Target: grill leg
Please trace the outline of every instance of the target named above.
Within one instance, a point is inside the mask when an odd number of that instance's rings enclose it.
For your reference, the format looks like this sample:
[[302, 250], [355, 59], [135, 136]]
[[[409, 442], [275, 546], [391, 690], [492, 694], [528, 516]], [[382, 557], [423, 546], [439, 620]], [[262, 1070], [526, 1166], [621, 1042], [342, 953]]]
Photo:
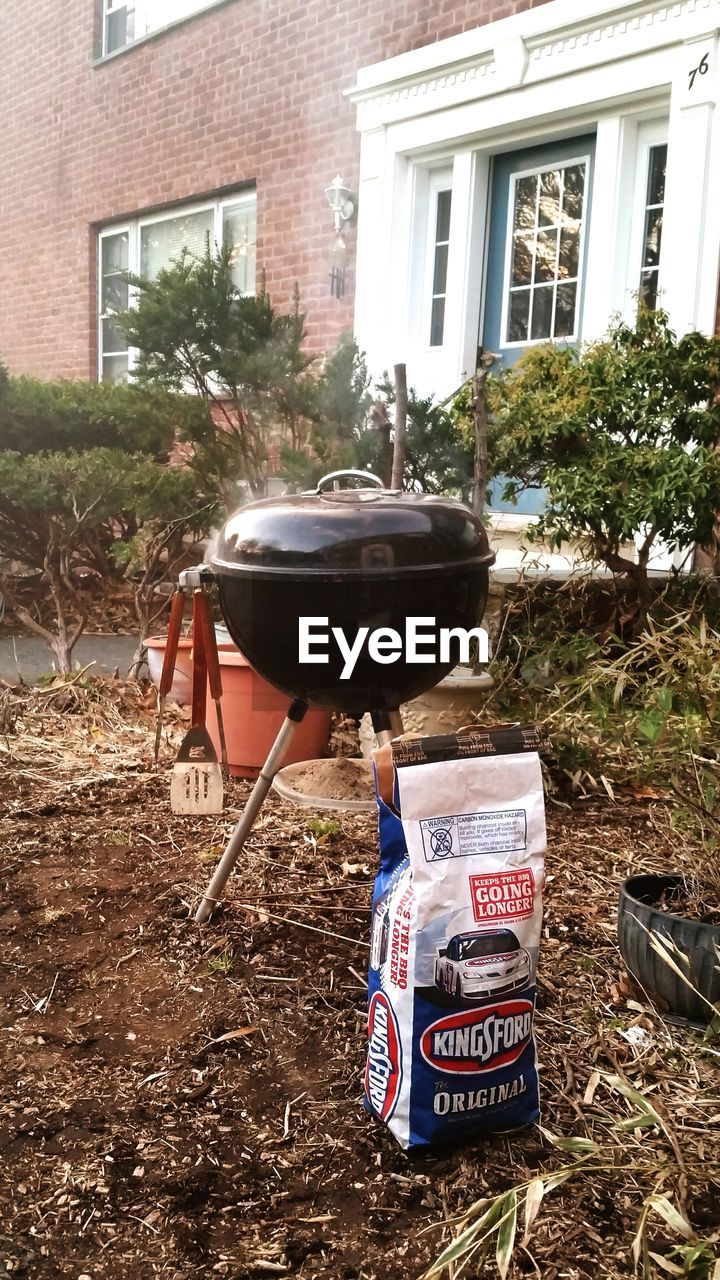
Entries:
[[296, 699], [290, 707], [264, 765], [255, 783], [242, 813], [195, 914], [194, 919], [197, 924], [206, 923], [212, 915], [272, 784], [273, 779], [281, 766], [291, 740], [307, 709], [306, 703]]
[[383, 746], [394, 737], [401, 735], [404, 731], [400, 710], [389, 711], [380, 709], [371, 712], [370, 715], [378, 746]]

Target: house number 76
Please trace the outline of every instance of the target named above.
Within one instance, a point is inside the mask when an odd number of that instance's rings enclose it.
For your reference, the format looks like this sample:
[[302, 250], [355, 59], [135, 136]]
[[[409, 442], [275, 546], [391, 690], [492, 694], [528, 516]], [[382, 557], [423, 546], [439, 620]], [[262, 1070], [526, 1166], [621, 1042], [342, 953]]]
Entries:
[[698, 66], [689, 72], [689, 90], [692, 90], [697, 75], [705, 75], [708, 71], [708, 52], [705, 52]]

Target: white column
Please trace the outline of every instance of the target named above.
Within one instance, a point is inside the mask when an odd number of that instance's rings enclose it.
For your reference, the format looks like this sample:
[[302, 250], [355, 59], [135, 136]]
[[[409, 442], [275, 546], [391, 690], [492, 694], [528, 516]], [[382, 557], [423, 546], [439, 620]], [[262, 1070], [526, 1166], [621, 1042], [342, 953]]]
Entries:
[[696, 328], [707, 333], [714, 330], [720, 256], [720, 167], [718, 155], [720, 144], [717, 104], [720, 94], [718, 79], [717, 29], [679, 46], [671, 96], [665, 202], [659, 280], [659, 304], [668, 311], [672, 326], [681, 334]]
[[384, 311], [382, 304], [382, 273], [385, 257], [382, 251], [383, 231], [383, 173], [385, 158], [385, 128], [364, 131], [361, 138], [360, 171], [359, 175], [355, 305], [355, 333], [360, 348], [366, 353], [370, 370], [376, 372], [382, 368], [383, 354], [382, 318]]
[[592, 192], [588, 233], [585, 246], [586, 264], [581, 335], [583, 341], [590, 341], [600, 338], [607, 330], [609, 320], [616, 304], [615, 285], [615, 270], [618, 247], [618, 222], [621, 217], [627, 218], [628, 210], [619, 211], [618, 204], [620, 189], [620, 169], [623, 133], [623, 121], [615, 115], [598, 121]]

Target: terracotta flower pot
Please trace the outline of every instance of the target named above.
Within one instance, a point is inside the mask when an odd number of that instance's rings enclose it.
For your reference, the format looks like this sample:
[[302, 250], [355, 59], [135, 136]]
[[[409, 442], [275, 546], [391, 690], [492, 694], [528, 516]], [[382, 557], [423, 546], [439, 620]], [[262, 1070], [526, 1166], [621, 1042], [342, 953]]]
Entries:
[[494, 682], [489, 672], [470, 673], [468, 669], [457, 667], [437, 684], [408, 703], [402, 705], [401, 710], [405, 732], [418, 732], [425, 736], [452, 733], [465, 725], [473, 723], [473, 715], [484, 707]]
[[[222, 708], [230, 774], [237, 777], [256, 778], [265, 761], [289, 706], [290, 700], [258, 675], [234, 645], [220, 644], [218, 649], [223, 689]], [[321, 757], [325, 754], [330, 733], [331, 711], [313, 708], [309, 710], [296, 732], [284, 763], [289, 764]], [[208, 692], [207, 726], [219, 757], [220, 747], [215, 706]]]
[[[658, 905], [663, 896], [682, 889], [684, 878], [680, 875], [639, 874], [626, 880], [620, 890], [618, 929], [620, 951], [630, 974], [659, 1006], [685, 1021], [706, 1024], [712, 1017], [711, 1005], [720, 1001], [720, 926], [704, 923], [660, 910]], [[650, 944], [650, 932], [669, 945], [671, 956], [693, 986], [688, 986]], [[686, 969], [669, 944], [673, 945], [689, 960]]]
[[[191, 700], [191, 659], [192, 643], [190, 639], [180, 638], [173, 682], [167, 699], [180, 705], [189, 705]], [[167, 640], [165, 635], [150, 637], [145, 641], [150, 678], [157, 688], [159, 685]]]

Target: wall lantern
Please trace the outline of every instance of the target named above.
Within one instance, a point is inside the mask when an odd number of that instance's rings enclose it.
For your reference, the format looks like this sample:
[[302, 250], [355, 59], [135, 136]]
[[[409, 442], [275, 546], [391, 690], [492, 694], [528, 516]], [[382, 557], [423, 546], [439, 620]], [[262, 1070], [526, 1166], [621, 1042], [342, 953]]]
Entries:
[[346, 247], [342, 234], [342, 225], [351, 218], [355, 210], [350, 190], [345, 185], [341, 176], [337, 174], [330, 185], [324, 190], [333, 216], [333, 224], [336, 236], [335, 248], [330, 276], [330, 295], [340, 298], [344, 295], [346, 274]]
[[339, 173], [326, 189], [325, 193], [333, 215], [333, 223], [336, 234], [340, 234], [342, 226], [354, 213], [354, 204], [351, 198], [351, 192], [345, 185]]

